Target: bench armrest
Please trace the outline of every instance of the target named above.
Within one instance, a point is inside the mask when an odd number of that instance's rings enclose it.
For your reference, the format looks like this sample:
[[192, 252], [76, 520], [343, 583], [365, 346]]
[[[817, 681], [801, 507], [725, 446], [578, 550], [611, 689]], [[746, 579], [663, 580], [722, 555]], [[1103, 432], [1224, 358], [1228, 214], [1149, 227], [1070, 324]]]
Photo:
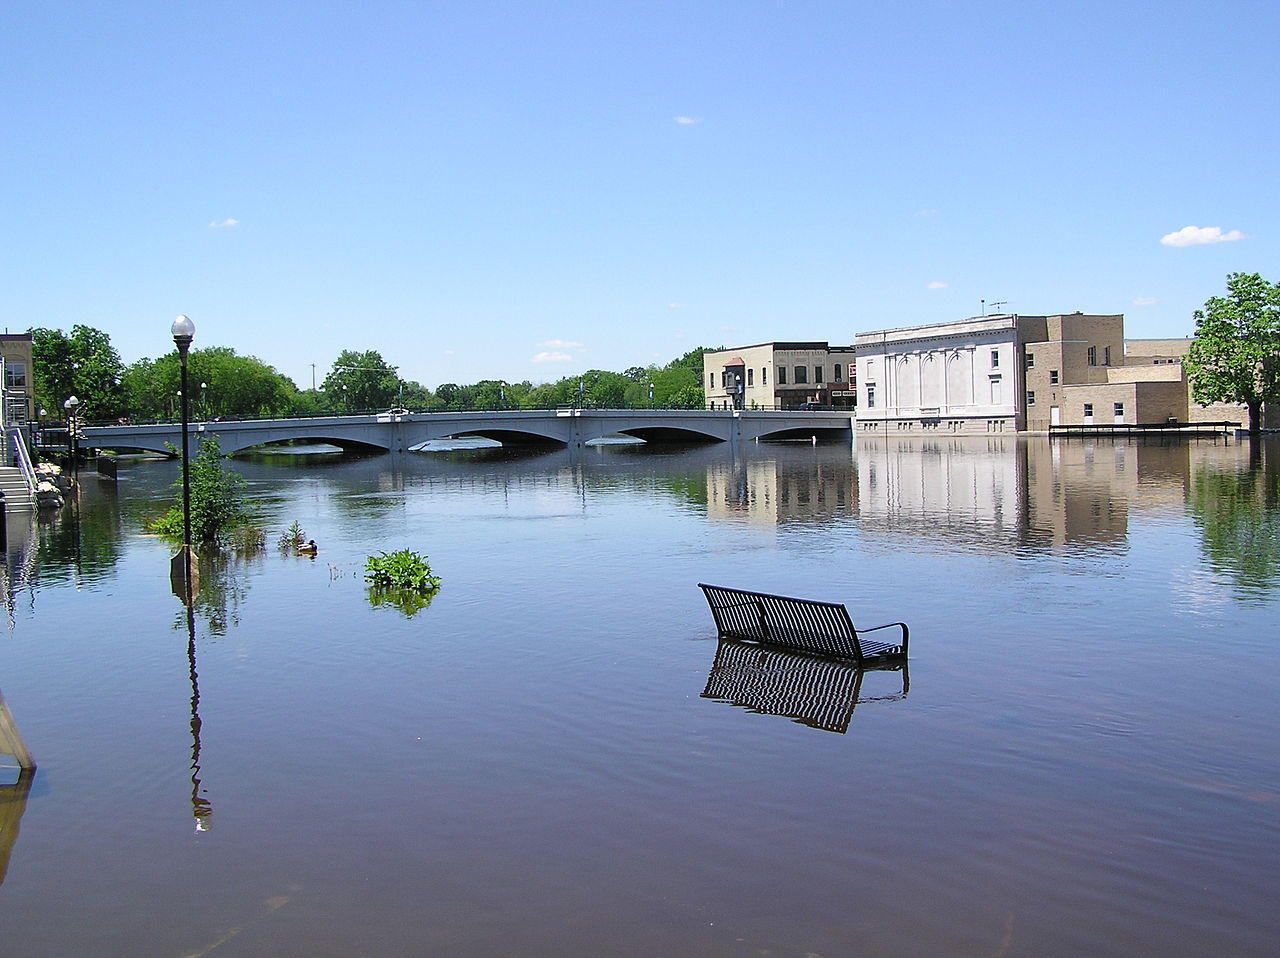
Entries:
[[855, 629], [856, 633], [859, 635], [890, 628], [900, 628], [902, 636], [902, 640], [900, 644], [904, 656], [908, 653], [909, 631], [907, 624], [901, 622], [895, 622], [867, 629]]

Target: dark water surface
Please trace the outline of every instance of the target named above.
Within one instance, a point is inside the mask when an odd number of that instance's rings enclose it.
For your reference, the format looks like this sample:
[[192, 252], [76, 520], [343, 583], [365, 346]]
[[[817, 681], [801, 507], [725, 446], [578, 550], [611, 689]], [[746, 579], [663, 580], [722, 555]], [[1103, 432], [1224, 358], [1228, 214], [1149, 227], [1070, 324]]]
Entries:
[[[194, 645], [167, 578], [171, 547], [141, 533], [143, 519], [165, 508], [175, 466], [157, 461], [122, 467], [118, 487], [86, 476], [78, 525], [70, 514], [30, 532], [10, 519], [7, 628], [0, 629], [0, 689], [40, 766], [30, 790], [0, 777], [0, 955], [7, 956], [796, 956], [1273, 956], [1280, 933], [1274, 886], [1280, 854], [1280, 627], [1280, 445], [1251, 457], [1247, 444], [915, 440], [843, 447], [787, 445], [671, 451], [603, 448], [519, 456], [500, 450], [377, 458], [237, 461], [271, 533], [264, 555], [204, 566]], [[909, 677], [719, 648], [697, 581], [848, 602], [860, 626], [905, 618], [913, 629]], [[371, 603], [361, 576], [367, 554], [405, 547], [427, 553], [445, 585], [417, 616]], [[315, 560], [279, 554], [274, 538], [295, 519], [321, 547]]]

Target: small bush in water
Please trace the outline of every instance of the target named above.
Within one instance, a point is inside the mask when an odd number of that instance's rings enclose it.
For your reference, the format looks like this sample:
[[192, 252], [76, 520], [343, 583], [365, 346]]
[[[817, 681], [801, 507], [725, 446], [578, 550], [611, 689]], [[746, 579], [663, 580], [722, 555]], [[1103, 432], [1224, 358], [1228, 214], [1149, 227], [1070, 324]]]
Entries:
[[440, 578], [433, 573], [426, 557], [407, 549], [388, 553], [384, 552], [366, 559], [365, 579], [379, 588], [410, 590], [423, 593], [435, 592], [440, 587]]

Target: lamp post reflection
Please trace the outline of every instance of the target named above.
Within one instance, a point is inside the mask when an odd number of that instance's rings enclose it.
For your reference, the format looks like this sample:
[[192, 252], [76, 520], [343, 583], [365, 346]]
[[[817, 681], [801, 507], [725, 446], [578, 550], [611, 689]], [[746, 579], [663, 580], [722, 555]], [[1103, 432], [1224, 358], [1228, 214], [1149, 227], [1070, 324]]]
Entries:
[[197, 833], [208, 831], [212, 824], [212, 807], [210, 801], [204, 797], [200, 776], [201, 729], [202, 723], [199, 714], [199, 704], [200, 700], [196, 659], [196, 647], [194, 609], [192, 603], [188, 603], [186, 609], [188, 636], [188, 660], [191, 691], [190, 705], [191, 709], [190, 728], [192, 739], [191, 762], [191, 795], [192, 813]]

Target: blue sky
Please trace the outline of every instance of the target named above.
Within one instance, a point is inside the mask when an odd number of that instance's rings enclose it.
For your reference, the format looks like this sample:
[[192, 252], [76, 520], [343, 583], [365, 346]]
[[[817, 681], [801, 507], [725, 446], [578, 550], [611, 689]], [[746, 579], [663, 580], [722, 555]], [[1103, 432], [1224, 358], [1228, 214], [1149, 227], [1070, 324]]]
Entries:
[[3, 97], [4, 256], [0, 262], [0, 322], [11, 331], [82, 323], [106, 330], [126, 362], [169, 350], [168, 325], [180, 311], [197, 323], [196, 346], [225, 345], [270, 363], [304, 387], [323, 376], [341, 349], [377, 349], [407, 377], [429, 385], [490, 379], [549, 381], [587, 369], [663, 363], [691, 348], [805, 338], [850, 344], [858, 331], [963, 318], [1001, 301], [1012, 312], [1125, 312], [1130, 337], [1184, 336], [1194, 330], [1192, 314], [1236, 270], [1280, 280], [1280, 189], [1277, 182], [1280, 7], [1274, 0], [1054, 2], [560, 2], [46, 2], [0, 8], [0, 93]]

